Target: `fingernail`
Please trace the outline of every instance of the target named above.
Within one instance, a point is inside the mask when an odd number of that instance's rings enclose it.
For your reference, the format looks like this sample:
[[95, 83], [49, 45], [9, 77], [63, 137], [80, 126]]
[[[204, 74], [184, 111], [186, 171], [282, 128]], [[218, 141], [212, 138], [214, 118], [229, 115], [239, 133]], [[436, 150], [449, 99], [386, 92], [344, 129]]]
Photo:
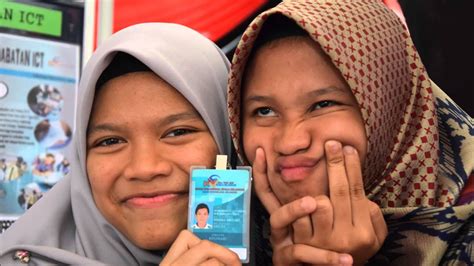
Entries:
[[326, 142], [326, 148], [331, 152], [336, 152], [340, 150], [341, 148], [341, 143], [337, 141], [336, 141], [331, 140]]
[[355, 149], [351, 146], [344, 146], [343, 148], [344, 154], [351, 155], [349, 154], [353, 154], [355, 153]]
[[311, 198], [309, 197], [305, 197], [301, 199], [300, 205], [304, 210], [309, 212], [314, 210], [316, 207], [316, 202]]
[[353, 261], [352, 256], [351, 256], [347, 254], [343, 254], [339, 256], [339, 263], [345, 265], [352, 265]]

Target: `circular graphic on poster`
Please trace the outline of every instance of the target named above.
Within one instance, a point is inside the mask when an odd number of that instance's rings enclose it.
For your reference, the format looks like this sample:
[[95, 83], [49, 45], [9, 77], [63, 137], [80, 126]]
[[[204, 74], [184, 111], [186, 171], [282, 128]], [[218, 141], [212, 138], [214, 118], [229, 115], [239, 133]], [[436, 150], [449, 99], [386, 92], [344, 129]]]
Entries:
[[54, 120], [44, 119], [37, 124], [34, 131], [34, 135], [41, 147], [51, 149], [56, 149], [65, 147], [71, 141], [72, 133], [71, 128], [66, 122], [59, 120]]
[[7, 84], [3, 82], [0, 81], [0, 99], [5, 98], [8, 94], [9, 90]]
[[49, 152], [45, 153], [42, 153], [37, 156], [33, 162], [31, 167], [33, 176], [33, 180], [38, 183], [46, 186], [51, 187], [55, 184], [62, 178], [69, 173], [70, 169], [70, 164], [68, 160], [60, 153], [56, 153]]
[[64, 103], [63, 98], [59, 90], [52, 86], [48, 85], [37, 85], [30, 90], [27, 97], [28, 104], [31, 110], [36, 114], [45, 117], [49, 115], [55, 114], [59, 114], [62, 108]]

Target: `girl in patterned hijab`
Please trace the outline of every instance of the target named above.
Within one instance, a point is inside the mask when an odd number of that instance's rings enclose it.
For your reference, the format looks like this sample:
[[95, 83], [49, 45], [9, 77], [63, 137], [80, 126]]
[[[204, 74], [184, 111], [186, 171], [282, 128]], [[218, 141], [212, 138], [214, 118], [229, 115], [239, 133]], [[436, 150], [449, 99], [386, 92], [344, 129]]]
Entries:
[[[233, 141], [242, 161], [254, 165], [255, 192], [270, 215], [274, 263], [364, 263], [368, 259], [376, 264], [389, 263], [400, 265], [472, 264], [474, 260], [474, 223], [472, 218], [474, 207], [468, 181], [473, 172], [474, 129], [473, 120], [430, 80], [409, 35], [400, 20], [378, 0], [347, 1], [312, 1], [287, 1], [259, 15], [244, 32], [233, 58], [228, 88], [228, 105]], [[374, 203], [383, 213], [388, 230], [386, 234], [384, 221]], [[256, 248], [267, 249], [263, 244]]]
[[216, 45], [195, 31], [180, 25], [164, 23], [146, 23], [129, 27], [115, 34], [99, 47], [86, 65], [80, 82], [75, 151], [71, 172], [5, 232], [0, 237], [0, 265], [12, 265], [30, 262], [35, 265], [65, 264], [70, 265], [176, 265], [216, 262], [234, 265], [240, 263], [237, 255], [228, 249], [208, 241], [201, 241], [189, 231], [185, 231], [188, 203], [189, 172], [192, 165], [214, 166], [216, 153], [231, 154], [231, 142], [225, 107], [226, 100], [225, 93], [229, 65], [225, 56]]

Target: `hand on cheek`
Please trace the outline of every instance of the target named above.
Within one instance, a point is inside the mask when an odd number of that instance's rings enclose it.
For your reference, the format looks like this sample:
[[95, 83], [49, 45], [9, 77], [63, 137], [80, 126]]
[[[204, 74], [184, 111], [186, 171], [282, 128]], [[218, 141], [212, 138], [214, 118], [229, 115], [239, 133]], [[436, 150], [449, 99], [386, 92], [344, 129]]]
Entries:
[[318, 207], [317, 202], [314, 198], [308, 196], [294, 201], [282, 206], [269, 184], [266, 163], [265, 154], [262, 148], [256, 149], [256, 155], [253, 166], [254, 187], [257, 195], [262, 203], [270, 214], [271, 236], [271, 240], [273, 251], [273, 263], [276, 265], [290, 265], [302, 263], [332, 265], [351, 265], [353, 261], [351, 256], [347, 254], [332, 251], [325, 248], [321, 248], [304, 243], [295, 244], [294, 235], [299, 235], [295, 238], [306, 238], [306, 234], [313, 236], [313, 227], [310, 214], [316, 211]]
[[300, 218], [292, 223], [294, 243], [319, 247], [324, 247], [330, 250], [352, 254], [355, 264], [363, 264], [379, 250], [387, 234], [387, 228], [381, 212], [378, 206], [366, 198], [364, 189], [359, 156], [356, 150], [349, 146], [342, 147], [341, 143], [334, 141], [327, 141], [325, 145], [325, 149], [329, 187], [329, 196], [319, 196], [314, 198], [316, 207], [309, 217]]

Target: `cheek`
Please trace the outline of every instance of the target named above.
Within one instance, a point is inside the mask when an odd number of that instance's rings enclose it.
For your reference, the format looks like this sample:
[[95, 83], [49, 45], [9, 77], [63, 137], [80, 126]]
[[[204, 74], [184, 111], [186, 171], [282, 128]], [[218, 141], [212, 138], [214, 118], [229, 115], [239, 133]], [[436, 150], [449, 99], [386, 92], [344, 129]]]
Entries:
[[354, 116], [350, 119], [351, 123], [347, 123], [348, 125], [346, 129], [349, 132], [351, 132], [350, 136], [351, 136], [350, 142], [347, 144], [349, 144], [355, 147], [359, 153], [361, 161], [362, 162], [364, 161], [366, 153], [367, 153], [367, 138], [364, 125], [360, 116], [361, 115], [352, 115]]
[[113, 188], [114, 184], [119, 177], [122, 170], [121, 168], [126, 160], [123, 158], [116, 158], [113, 156], [102, 156], [94, 154], [87, 154], [86, 169], [93, 196], [96, 202], [96, 204], [100, 205], [100, 200], [108, 196]]
[[268, 146], [271, 142], [270, 141], [270, 135], [268, 131], [261, 128], [258, 128], [254, 126], [248, 126], [243, 128], [242, 138], [243, 150], [246, 157], [249, 162], [252, 164], [255, 158], [255, 153], [257, 148], [262, 147], [266, 151], [268, 151]]
[[[354, 114], [346, 114], [337, 118], [333, 118], [327, 121], [320, 121], [321, 124], [325, 125], [324, 131], [318, 131], [323, 135], [324, 141], [331, 140], [337, 140], [343, 143], [343, 145], [350, 145], [354, 147], [359, 153], [362, 162], [364, 160], [367, 149], [367, 139], [364, 126], [362, 122], [360, 117]], [[338, 121], [340, 122], [333, 122]]]
[[103, 210], [102, 208], [105, 201], [104, 197], [106, 197], [108, 189], [111, 187], [108, 180], [107, 175], [108, 172], [100, 165], [104, 164], [98, 164], [93, 161], [95, 160], [88, 160], [86, 165], [87, 167], [87, 171], [92, 194], [94, 200], [97, 206], [102, 212]]
[[108, 163], [103, 163], [97, 156], [91, 155], [87, 155], [86, 169], [92, 191], [95, 195], [99, 191], [103, 191], [106, 189], [110, 174], [113, 169], [108, 169]]
[[197, 141], [196, 141], [191, 144], [176, 150], [175, 157], [175, 161], [182, 165], [183, 169], [189, 171], [191, 166], [200, 166], [213, 167], [216, 157], [218, 153], [218, 147], [211, 134], [210, 133], [205, 136]]

